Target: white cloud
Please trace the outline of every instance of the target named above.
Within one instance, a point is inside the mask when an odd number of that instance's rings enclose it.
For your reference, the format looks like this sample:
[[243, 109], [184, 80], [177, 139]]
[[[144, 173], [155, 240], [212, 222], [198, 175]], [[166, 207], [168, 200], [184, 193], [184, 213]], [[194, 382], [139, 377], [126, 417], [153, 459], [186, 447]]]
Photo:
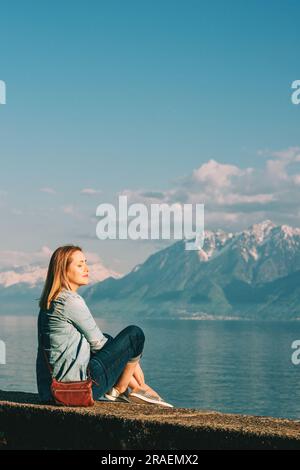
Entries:
[[19, 272], [11, 270], [0, 272], [0, 284], [6, 287], [20, 283], [26, 283], [32, 286], [36, 285], [37, 283], [41, 282], [45, 279], [46, 275], [46, 268], [42, 268], [37, 266], [29, 266], [27, 271]]
[[289, 147], [289, 148], [279, 151], [274, 151], [269, 152], [271, 156], [273, 156], [275, 158], [286, 160], [290, 162], [295, 161], [300, 161], [300, 147]]
[[56, 192], [53, 188], [49, 187], [44, 187], [39, 189], [41, 190], [39, 191], [51, 194], [56, 194]]
[[275, 196], [272, 194], [265, 194], [247, 195], [230, 193], [230, 194], [225, 195], [221, 195], [218, 197], [216, 197], [216, 202], [220, 205], [229, 205], [238, 204], [245, 203], [243, 204], [252, 203], [256, 203], [260, 204], [269, 202], [275, 200]]
[[0, 263], [1, 269], [10, 267], [13, 268], [17, 268], [26, 265], [31, 265], [39, 263], [46, 263], [50, 258], [52, 251], [49, 247], [43, 246], [40, 251], [30, 252], [11, 250], [6, 250], [0, 251]]
[[[151, 188], [136, 190], [125, 189], [121, 194], [127, 195], [129, 204], [136, 202], [148, 205], [152, 203], [166, 203], [171, 204], [175, 202], [186, 203], [203, 203], [205, 207], [205, 223], [211, 222], [213, 229], [216, 224], [224, 229], [233, 228], [240, 229], [264, 218], [275, 219], [279, 223], [299, 224], [298, 202], [300, 198], [300, 171], [295, 172], [295, 167], [300, 161], [300, 147], [291, 147], [280, 151], [261, 150], [257, 153], [266, 159], [264, 166], [260, 168], [249, 167], [243, 168], [236, 165], [220, 163], [212, 158], [193, 170], [189, 175], [176, 179], [171, 189], [151, 191]], [[156, 193], [156, 197], [150, 196]]]
[[102, 193], [102, 190], [99, 190], [91, 188], [85, 188], [80, 191], [81, 194], [91, 195], [100, 194]]
[[197, 169], [192, 172], [192, 178], [196, 181], [201, 183], [213, 185], [215, 189], [216, 188], [228, 187], [232, 184], [231, 180], [233, 176], [240, 176], [244, 175], [247, 170], [242, 170], [235, 165], [223, 164], [219, 163], [212, 159], [202, 165]]
[[84, 251], [85, 254], [87, 259], [87, 263], [89, 267], [89, 276], [90, 282], [98, 282], [103, 280], [111, 276], [117, 278], [121, 277], [123, 275], [122, 274], [112, 270], [105, 267], [101, 259], [97, 253], [92, 252]]
[[263, 156], [269, 157], [266, 163], [266, 172], [267, 176], [274, 180], [272, 181], [277, 183], [277, 180], [289, 180], [289, 176], [287, 172], [288, 166], [293, 163], [300, 162], [300, 147], [290, 147], [284, 150], [276, 151], [260, 151], [259, 154]]

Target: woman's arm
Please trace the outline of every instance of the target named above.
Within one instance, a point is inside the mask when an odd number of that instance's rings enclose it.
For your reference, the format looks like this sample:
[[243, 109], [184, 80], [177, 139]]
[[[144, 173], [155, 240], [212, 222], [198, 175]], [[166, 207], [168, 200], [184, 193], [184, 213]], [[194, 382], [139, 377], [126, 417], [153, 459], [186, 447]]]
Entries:
[[105, 337], [97, 325], [91, 313], [84, 300], [81, 296], [77, 295], [75, 296], [71, 296], [66, 300], [64, 313], [68, 320], [70, 320], [75, 327], [83, 334], [89, 343], [91, 348], [91, 352], [95, 352], [103, 347], [106, 342], [109, 339]]

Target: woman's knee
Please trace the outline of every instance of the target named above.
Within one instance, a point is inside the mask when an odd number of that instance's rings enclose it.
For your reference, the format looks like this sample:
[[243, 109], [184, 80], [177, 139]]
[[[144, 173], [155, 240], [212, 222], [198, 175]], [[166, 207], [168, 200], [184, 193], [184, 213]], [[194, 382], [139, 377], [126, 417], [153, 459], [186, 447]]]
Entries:
[[129, 334], [133, 336], [138, 337], [143, 343], [145, 340], [145, 335], [143, 331], [139, 326], [135, 325], [130, 325], [125, 329], [127, 329]]

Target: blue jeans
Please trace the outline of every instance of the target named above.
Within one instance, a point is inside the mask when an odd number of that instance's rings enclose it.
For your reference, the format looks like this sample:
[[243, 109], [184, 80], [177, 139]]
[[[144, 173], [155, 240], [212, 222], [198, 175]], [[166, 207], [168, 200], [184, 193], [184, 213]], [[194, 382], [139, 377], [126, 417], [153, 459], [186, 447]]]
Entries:
[[142, 355], [145, 338], [143, 331], [139, 326], [131, 325], [124, 329], [114, 338], [108, 334], [104, 333], [108, 340], [100, 350], [91, 354], [89, 364], [90, 373], [92, 378], [97, 384], [93, 383], [92, 391], [94, 400], [96, 400], [103, 396], [118, 380], [122, 374], [127, 363], [130, 362], [138, 362]]

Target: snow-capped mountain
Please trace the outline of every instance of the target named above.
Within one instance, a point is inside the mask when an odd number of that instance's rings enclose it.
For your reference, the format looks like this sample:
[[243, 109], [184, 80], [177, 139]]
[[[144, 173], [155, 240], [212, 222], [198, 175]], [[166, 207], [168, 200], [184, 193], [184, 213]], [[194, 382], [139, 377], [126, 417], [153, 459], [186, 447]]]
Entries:
[[149, 317], [204, 317], [208, 315], [214, 317], [276, 318], [287, 319], [300, 317], [300, 284], [296, 282], [300, 277], [300, 229], [284, 225], [276, 225], [269, 219], [236, 233], [228, 233], [222, 230], [206, 231], [203, 248], [197, 251], [187, 251], [183, 240], [155, 253], [125, 276], [117, 280], [109, 278], [88, 288], [84, 295], [87, 301], [96, 305], [98, 314], [137, 315]]

